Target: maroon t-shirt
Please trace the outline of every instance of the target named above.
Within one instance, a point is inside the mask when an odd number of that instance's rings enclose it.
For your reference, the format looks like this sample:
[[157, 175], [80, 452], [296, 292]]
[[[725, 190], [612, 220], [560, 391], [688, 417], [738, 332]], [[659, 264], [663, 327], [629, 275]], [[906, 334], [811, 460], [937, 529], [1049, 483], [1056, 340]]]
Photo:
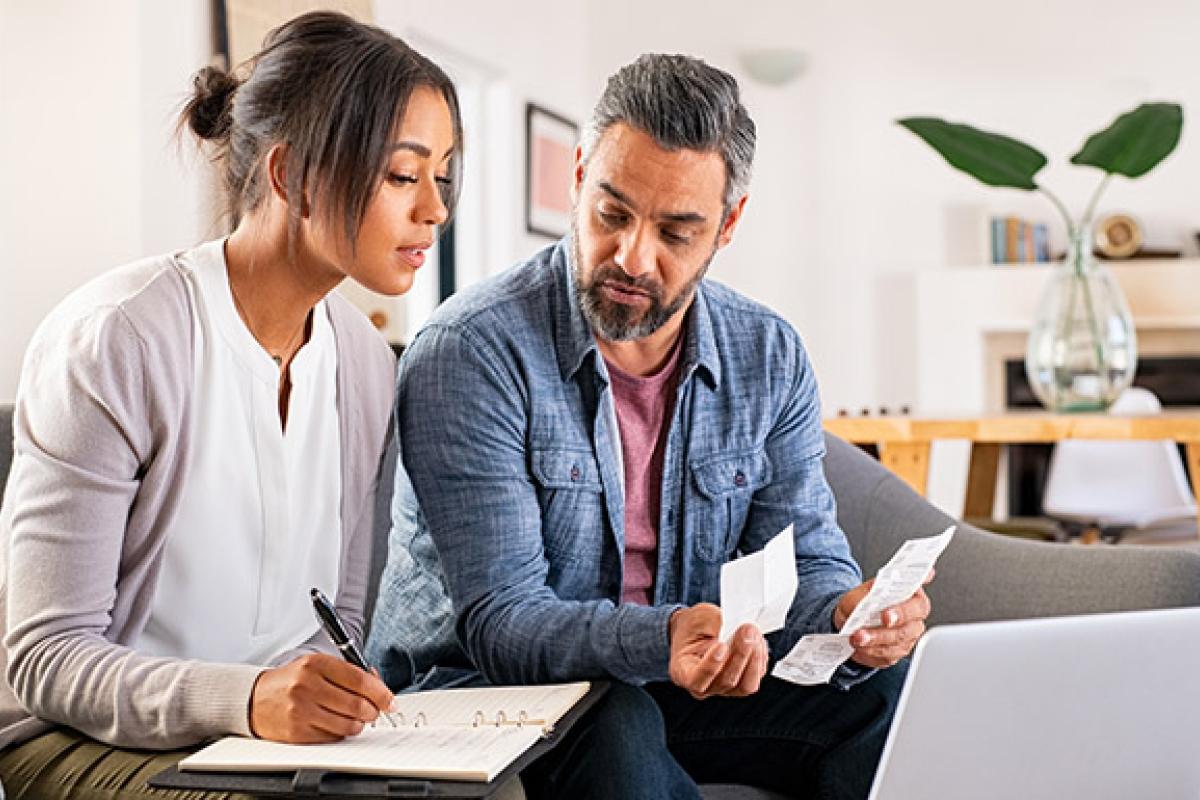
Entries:
[[680, 347], [677, 343], [667, 363], [654, 375], [643, 377], [627, 374], [606, 359], [620, 432], [624, 468], [625, 508], [625, 545], [622, 602], [648, 605], [652, 602], [657, 560], [659, 523], [664, 452], [677, 381]]

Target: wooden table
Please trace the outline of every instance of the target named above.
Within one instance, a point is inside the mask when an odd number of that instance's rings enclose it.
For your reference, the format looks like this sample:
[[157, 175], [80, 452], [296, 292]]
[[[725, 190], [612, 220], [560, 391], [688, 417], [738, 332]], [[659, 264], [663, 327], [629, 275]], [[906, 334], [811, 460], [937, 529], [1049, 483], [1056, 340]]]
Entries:
[[1043, 412], [1011, 413], [993, 416], [952, 418], [878, 417], [841, 417], [825, 419], [824, 426], [829, 432], [856, 444], [872, 444], [878, 446], [882, 463], [922, 496], [926, 494], [931, 446], [935, 440], [967, 440], [972, 444], [963, 517], [990, 517], [994, 504], [1000, 447], [1007, 444], [1053, 443], [1066, 439], [1115, 440], [1171, 440], [1185, 445], [1193, 492], [1200, 498], [1200, 410], [1166, 412], [1152, 416], [1111, 416], [1103, 414], [1052, 414]]

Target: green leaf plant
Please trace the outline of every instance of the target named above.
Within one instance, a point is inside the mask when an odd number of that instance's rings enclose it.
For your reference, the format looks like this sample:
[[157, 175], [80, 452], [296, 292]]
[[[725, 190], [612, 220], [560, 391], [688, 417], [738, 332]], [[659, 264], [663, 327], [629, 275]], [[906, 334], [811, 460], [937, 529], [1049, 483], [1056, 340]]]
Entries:
[[1040, 192], [1052, 202], [1065, 221], [1069, 237], [1073, 242], [1077, 233], [1089, 227], [1099, 199], [1114, 174], [1136, 179], [1154, 168], [1176, 148], [1182, 131], [1183, 115], [1180, 105], [1172, 103], [1146, 103], [1118, 117], [1111, 125], [1089, 137], [1083, 146], [1070, 160], [1072, 164], [1096, 167], [1105, 173], [1077, 225], [1059, 198], [1034, 179], [1047, 162], [1046, 157], [1034, 147], [1007, 136], [931, 117], [911, 117], [898, 120], [899, 124], [914, 133], [941, 154], [949, 164], [987, 185]]
[[931, 117], [914, 117], [897, 120], [899, 124], [914, 133], [941, 154], [949, 164], [987, 185], [1039, 192], [1046, 196], [1063, 217], [1071, 244], [1071, 270], [1078, 280], [1071, 280], [1067, 314], [1061, 322], [1062, 339], [1072, 324], [1076, 294], [1080, 291], [1092, 338], [1097, 365], [1103, 363], [1102, 333], [1095, 312], [1091, 289], [1084, 277], [1091, 246], [1082, 240], [1090, 229], [1097, 203], [1114, 174], [1136, 179], [1153, 169], [1175, 149], [1181, 136], [1183, 117], [1181, 106], [1173, 103], [1147, 103], [1119, 116], [1109, 127], [1090, 136], [1079, 151], [1070, 160], [1072, 164], [1095, 167], [1105, 172], [1077, 224], [1061, 200], [1035, 179], [1047, 162], [1046, 156], [1033, 147], [1010, 137]]

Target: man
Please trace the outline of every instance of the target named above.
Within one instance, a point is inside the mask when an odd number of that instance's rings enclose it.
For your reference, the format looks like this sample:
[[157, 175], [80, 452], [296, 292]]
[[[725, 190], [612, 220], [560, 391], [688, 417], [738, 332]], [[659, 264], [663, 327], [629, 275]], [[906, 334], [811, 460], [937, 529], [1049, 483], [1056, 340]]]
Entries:
[[[575, 157], [573, 234], [518, 267], [451, 300], [437, 312], [402, 359], [397, 408], [404, 467], [396, 501], [399, 511], [371, 649], [390, 673], [399, 661], [409, 677], [424, 645], [413, 637], [412, 599], [441, 581], [436, 564], [417, 565], [427, 522], [454, 606], [458, 639], [482, 675], [494, 683], [534, 683], [610, 677], [618, 683], [573, 736], [523, 776], [530, 794], [554, 797], [698, 797], [695, 782], [742, 782], [818, 798], [866, 796], [903, 677], [902, 659], [922, 633], [930, 605], [923, 591], [884, 614], [886, 625], [853, 635], [854, 655], [826, 687], [800, 687], [768, 676], [769, 664], [787, 653], [802, 634], [838, 630], [867, 591], [835, 519], [834, 502], [822, 472], [823, 440], [814, 375], [795, 331], [776, 314], [703, 277], [716, 251], [729, 243], [744, 212], [756, 135], [732, 77], [693, 58], [646, 55], [611, 77]], [[784, 629], [767, 637], [748, 623], [720, 642], [719, 573], [724, 561], [755, 550], [792, 524], [799, 586]]]

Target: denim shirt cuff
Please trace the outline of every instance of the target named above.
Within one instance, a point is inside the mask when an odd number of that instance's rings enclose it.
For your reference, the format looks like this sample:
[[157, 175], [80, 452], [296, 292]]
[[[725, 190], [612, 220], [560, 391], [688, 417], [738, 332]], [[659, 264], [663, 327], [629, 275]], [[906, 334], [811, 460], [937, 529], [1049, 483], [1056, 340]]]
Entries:
[[649, 682], [668, 680], [670, 655], [669, 624], [672, 613], [685, 606], [678, 605], [644, 606], [634, 605], [623, 605], [618, 608], [618, 640], [626, 674], [615, 676], [636, 686]]
[[859, 664], [851, 660], [847, 660], [839, 667], [830, 680], [830, 684], [843, 691], [848, 691], [853, 687], [865, 681], [874, 675], [878, 669]]
[[[840, 690], [847, 691], [856, 685], [870, 678], [877, 670], [847, 659], [835, 672], [829, 683]], [[834, 632], [833, 618], [836, 607], [843, 595], [835, 592], [821, 609], [816, 617], [817, 633], [830, 633]]]

